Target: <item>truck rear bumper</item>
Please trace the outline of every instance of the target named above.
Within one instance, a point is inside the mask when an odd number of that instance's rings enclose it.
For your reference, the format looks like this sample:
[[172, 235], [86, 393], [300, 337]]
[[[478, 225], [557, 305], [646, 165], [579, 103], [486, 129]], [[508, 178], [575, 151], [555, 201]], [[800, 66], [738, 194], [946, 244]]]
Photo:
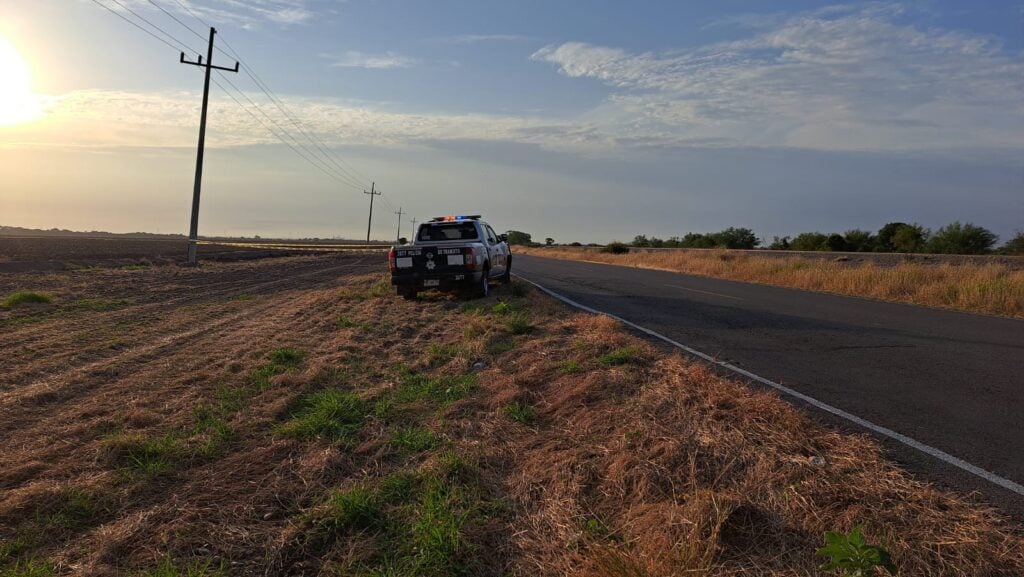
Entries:
[[444, 291], [455, 290], [476, 284], [480, 279], [481, 272], [467, 272], [441, 275], [435, 274], [421, 274], [415, 273], [411, 274], [391, 275], [391, 285], [407, 289], [428, 290], [434, 289]]

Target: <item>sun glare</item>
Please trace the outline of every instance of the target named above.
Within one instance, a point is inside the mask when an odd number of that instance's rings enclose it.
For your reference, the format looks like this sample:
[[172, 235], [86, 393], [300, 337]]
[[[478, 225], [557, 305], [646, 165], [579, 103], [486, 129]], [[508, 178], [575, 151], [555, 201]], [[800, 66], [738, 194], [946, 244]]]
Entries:
[[14, 47], [5, 38], [0, 38], [0, 77], [3, 81], [0, 85], [0, 126], [10, 126], [31, 121], [39, 116], [42, 107], [38, 96], [33, 93], [31, 86], [31, 74], [27, 64]]

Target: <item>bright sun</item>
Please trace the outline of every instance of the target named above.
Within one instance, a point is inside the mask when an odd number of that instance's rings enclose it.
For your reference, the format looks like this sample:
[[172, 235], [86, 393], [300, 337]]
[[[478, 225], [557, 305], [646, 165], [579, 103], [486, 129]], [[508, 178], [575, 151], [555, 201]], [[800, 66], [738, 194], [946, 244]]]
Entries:
[[0, 38], [0, 77], [3, 81], [0, 85], [0, 126], [10, 126], [31, 121], [39, 116], [42, 108], [39, 98], [31, 90], [31, 73], [25, 61], [13, 46], [3, 38]]

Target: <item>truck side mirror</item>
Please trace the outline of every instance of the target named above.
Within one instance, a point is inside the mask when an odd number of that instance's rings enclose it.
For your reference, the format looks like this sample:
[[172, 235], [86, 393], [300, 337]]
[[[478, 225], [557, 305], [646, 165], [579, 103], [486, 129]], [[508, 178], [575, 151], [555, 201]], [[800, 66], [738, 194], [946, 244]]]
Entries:
[[502, 234], [498, 235], [499, 240], [503, 242], [507, 242], [508, 240], [508, 235], [506, 234]]

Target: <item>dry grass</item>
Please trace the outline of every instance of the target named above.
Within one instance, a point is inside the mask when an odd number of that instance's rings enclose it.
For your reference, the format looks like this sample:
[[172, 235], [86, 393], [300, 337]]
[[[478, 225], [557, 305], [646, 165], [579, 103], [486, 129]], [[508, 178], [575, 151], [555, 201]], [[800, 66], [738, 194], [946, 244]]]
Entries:
[[[0, 432], [6, 440], [0, 464], [0, 575], [16, 566], [53, 568], [40, 575], [171, 575], [201, 566], [228, 575], [579, 575], [612, 577], [670, 575], [817, 575], [822, 533], [864, 523], [868, 538], [891, 550], [904, 575], [1017, 576], [1024, 574], [1024, 540], [1015, 526], [986, 506], [924, 484], [887, 462], [874, 441], [824, 428], [771, 393], [756, 392], [639, 340], [607, 318], [574, 313], [535, 292], [497, 288], [489, 299], [467, 303], [429, 294], [412, 303], [377, 290], [380, 263], [361, 269], [326, 256], [322, 265], [302, 259], [155, 272], [146, 289], [159, 295], [166, 282], [189, 287], [206, 274], [234, 274], [233, 292], [258, 295], [243, 302], [226, 293], [179, 308], [179, 313], [131, 326], [134, 347], [110, 353], [97, 326], [156, 314], [144, 303], [116, 310], [81, 311], [64, 325], [49, 320], [0, 336], [12, 359], [11, 371], [37, 379], [0, 383]], [[87, 335], [59, 339], [73, 326]], [[49, 341], [46, 358], [31, 351]], [[99, 278], [94, 289], [111, 286], [110, 278]], [[138, 467], [143, 458], [160, 466]]]
[[856, 264], [798, 257], [770, 257], [724, 250], [691, 252], [633, 252], [621, 255], [557, 248], [517, 248], [518, 252], [545, 257], [596, 262], [685, 273], [696, 275], [840, 294], [986, 314], [1024, 318], [1024, 270], [1014, 270], [1004, 264], [930, 264], [904, 263], [891, 266], [878, 266], [869, 262]]

